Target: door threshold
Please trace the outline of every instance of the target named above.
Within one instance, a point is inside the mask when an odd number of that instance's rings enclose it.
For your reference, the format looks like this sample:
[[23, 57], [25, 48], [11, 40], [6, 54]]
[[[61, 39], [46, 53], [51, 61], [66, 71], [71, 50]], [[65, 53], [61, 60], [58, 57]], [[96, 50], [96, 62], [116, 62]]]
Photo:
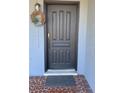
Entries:
[[75, 69], [62, 69], [58, 70], [48, 69], [47, 72], [44, 73], [44, 76], [51, 76], [64, 75], [77, 75], [77, 71], [76, 73]]

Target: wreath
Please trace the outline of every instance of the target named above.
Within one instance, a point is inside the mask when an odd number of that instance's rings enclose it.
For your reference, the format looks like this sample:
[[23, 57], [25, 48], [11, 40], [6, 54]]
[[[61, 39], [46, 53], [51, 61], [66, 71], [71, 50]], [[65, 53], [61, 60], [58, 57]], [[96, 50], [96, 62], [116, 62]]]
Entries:
[[32, 22], [36, 25], [43, 25], [45, 22], [45, 16], [43, 12], [41, 12], [40, 8], [40, 4], [38, 3], [35, 4], [35, 9], [32, 13], [31, 16]]

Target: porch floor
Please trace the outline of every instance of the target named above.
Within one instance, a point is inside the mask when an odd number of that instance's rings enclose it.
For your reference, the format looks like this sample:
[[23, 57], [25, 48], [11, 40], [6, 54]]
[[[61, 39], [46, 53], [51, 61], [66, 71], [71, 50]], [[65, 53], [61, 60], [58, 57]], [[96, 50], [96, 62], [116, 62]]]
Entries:
[[58, 87], [49, 87], [45, 85], [46, 80], [47, 76], [41, 76], [43, 77], [37, 76], [33, 76], [29, 77], [29, 93], [93, 93], [87, 81], [83, 75], [76, 75], [78, 76], [74, 76], [75, 82], [76, 83], [75, 86], [62, 87], [56, 86]]

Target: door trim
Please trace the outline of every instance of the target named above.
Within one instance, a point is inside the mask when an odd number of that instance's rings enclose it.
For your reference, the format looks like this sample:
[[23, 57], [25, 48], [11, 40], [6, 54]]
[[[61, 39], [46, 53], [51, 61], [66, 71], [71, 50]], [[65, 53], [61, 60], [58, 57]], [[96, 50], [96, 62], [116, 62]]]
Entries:
[[[47, 5], [61, 5], [59, 4], [64, 5], [76, 5], [77, 7], [77, 13], [76, 26], [76, 31], [77, 31], [76, 35], [77, 33], [76, 38], [75, 50], [76, 48], [75, 52], [76, 50], [75, 54], [76, 52], [76, 57], [75, 60], [76, 58], [75, 62], [76, 60], [75, 64], [76, 62], [75, 67], [75, 71], [77, 71], [77, 66], [78, 62], [77, 57], [78, 59], [78, 38], [79, 24], [79, 3], [81, 2], [77, 1], [72, 1], [74, 2], [70, 1], [67, 1], [67, 4], [66, 2], [62, 2], [58, 1], [56, 3], [54, 2], [50, 2], [46, 1], [48, 2], [44, 2], [44, 10], [46, 17], [47, 17]], [[45, 70], [45, 74], [46, 73], [48, 69], [48, 64], [47, 66], [48, 62], [48, 44], [47, 40], [48, 42], [47, 33], [48, 33], [47, 30], [48, 32], [47, 27], [47, 18], [46, 19], [46, 24], [44, 26], [44, 32], [45, 30], [44, 35], [44, 44], [45, 48], [44, 46], [45, 52], [44, 50], [45, 54], [44, 52], [45, 56], [45, 62], [44, 60], [45, 64], [44, 62], [45, 69], [44, 67]]]

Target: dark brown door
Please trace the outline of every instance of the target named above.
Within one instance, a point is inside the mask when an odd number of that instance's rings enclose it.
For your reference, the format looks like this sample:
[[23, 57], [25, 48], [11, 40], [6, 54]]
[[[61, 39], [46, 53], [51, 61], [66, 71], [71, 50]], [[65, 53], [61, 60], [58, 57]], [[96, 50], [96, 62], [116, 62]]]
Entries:
[[77, 33], [76, 26], [77, 6], [75, 5], [48, 5], [47, 8], [47, 16], [48, 24], [47, 22], [48, 42], [48, 69], [72, 69], [76, 67], [76, 37]]

